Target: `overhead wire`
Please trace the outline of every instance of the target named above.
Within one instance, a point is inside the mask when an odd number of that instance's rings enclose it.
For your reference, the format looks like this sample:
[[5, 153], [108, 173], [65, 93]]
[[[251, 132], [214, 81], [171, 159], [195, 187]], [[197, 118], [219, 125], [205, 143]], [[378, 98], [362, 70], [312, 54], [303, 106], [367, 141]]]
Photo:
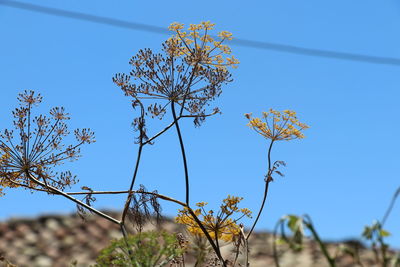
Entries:
[[[287, 53], [307, 56], [327, 58], [359, 62], [377, 64], [400, 66], [400, 58], [388, 57], [373, 56], [362, 54], [342, 52], [327, 50], [301, 47], [299, 46], [260, 41], [236, 38], [229, 42], [233, 45], [254, 48]], [[4, 0], [0, 0], [0, 5], [45, 14], [90, 22], [117, 27], [140, 31], [145, 31], [160, 34], [169, 34], [170, 32], [166, 29], [162, 27], [140, 23], [133, 22], [112, 18], [100, 16], [73, 11], [69, 11], [62, 9], [47, 7], [39, 5], [16, 1]]]

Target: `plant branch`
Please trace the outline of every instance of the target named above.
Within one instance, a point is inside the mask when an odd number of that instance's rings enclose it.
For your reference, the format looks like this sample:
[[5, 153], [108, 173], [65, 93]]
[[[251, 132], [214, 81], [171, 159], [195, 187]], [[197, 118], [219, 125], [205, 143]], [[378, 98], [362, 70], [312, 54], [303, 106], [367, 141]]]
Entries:
[[173, 100], [171, 103], [172, 114], [174, 119], [174, 123], [176, 127], [176, 129], [178, 136], [181, 150], [183, 161], [185, 176], [185, 185], [186, 199], [186, 203], [188, 207], [190, 205], [189, 200], [189, 179], [187, 163], [185, 150], [179, 125], [175, 109], [175, 103]]
[[97, 191], [85, 192], [87, 191], [81, 192], [65, 192], [66, 194], [71, 195], [76, 195], [93, 194], [127, 194], [131, 192], [135, 193], [137, 191], [122, 190], [120, 191]]
[[[139, 166], [142, 150], [143, 147], [142, 142], [139, 146], [135, 168], [131, 183], [131, 184], [128, 191], [129, 193], [129, 194], [125, 203], [124, 209], [122, 215], [121, 222], [124, 223], [130, 203], [131, 203], [133, 193], [132, 192], [133, 187], [135, 182]], [[142, 138], [141, 139], [142, 141]]]
[[46, 184], [41, 182], [30, 174], [29, 171], [25, 171], [28, 178], [37, 184], [45, 188], [48, 188], [51, 192], [52, 193], [56, 194], [61, 195], [70, 200], [81, 206], [82, 206], [96, 214], [106, 219], [119, 225], [120, 225], [120, 221], [119, 221], [112, 217], [102, 212], [98, 211], [98, 210], [75, 198], [60, 190], [49, 185], [46, 186]]
[[392, 198], [388, 208], [385, 213], [382, 220], [381, 221], [381, 227], [383, 227], [383, 226], [387, 220], [393, 208], [398, 196], [400, 195], [400, 186], [396, 191]]
[[325, 245], [320, 238], [313, 225], [310, 217], [306, 215], [304, 216], [307, 220], [308, 221], [304, 221], [305, 226], [309, 229], [312, 234], [314, 238], [318, 244], [330, 267], [334, 267], [336, 266], [335, 259], [331, 257]]
[[269, 186], [269, 184], [272, 180], [273, 182], [272, 175], [271, 155], [271, 152], [274, 141], [272, 139], [268, 150], [268, 173], [265, 182], [264, 196], [263, 197], [262, 203], [256, 218], [251, 228], [251, 229], [246, 238], [246, 240], [248, 240], [252, 233], [255, 227], [264, 208], [265, 203], [267, 198]]
[[196, 222], [202, 231], [205, 235], [208, 241], [211, 245], [218, 258], [221, 262], [221, 264], [225, 267], [227, 267], [225, 261], [222, 256], [218, 246], [215, 243], [211, 237], [208, 232], [203, 225], [194, 212], [190, 207], [185, 205], [187, 208], [189, 212]]
[[161, 131], [146, 141], [142, 143], [144, 144], [142, 145], [145, 145], [152, 142], [152, 141], [165, 132], [175, 124], [182, 116], [178, 116], [180, 117], [177, 117], [176, 122], [175, 120], [165, 128]]
[[283, 223], [282, 219], [280, 219], [276, 224], [274, 229], [273, 236], [273, 255], [274, 260], [275, 264], [276, 267], [280, 267], [279, 260], [278, 250], [277, 245], [277, 234], [279, 226]]

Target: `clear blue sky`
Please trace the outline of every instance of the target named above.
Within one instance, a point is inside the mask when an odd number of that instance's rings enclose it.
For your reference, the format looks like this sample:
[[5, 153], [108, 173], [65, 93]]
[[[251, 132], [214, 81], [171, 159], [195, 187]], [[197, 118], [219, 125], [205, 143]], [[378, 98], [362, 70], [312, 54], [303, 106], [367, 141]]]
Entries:
[[[363, 226], [381, 218], [395, 190], [400, 184], [399, 96], [400, 80], [400, 66], [376, 64], [293, 54], [232, 45], [233, 53], [242, 63], [233, 73], [234, 82], [225, 87], [222, 95], [216, 103], [224, 114], [208, 119], [202, 127], [195, 129], [190, 121], [183, 122], [183, 137], [187, 147], [192, 189], [192, 202], [206, 201], [216, 206], [228, 193], [244, 197], [243, 206], [256, 212], [262, 197], [266, 167], [267, 142], [247, 127], [243, 114], [248, 112], [259, 113], [270, 108], [297, 110], [300, 120], [312, 126], [305, 132], [307, 139], [276, 143], [272, 159], [286, 161], [285, 177], [276, 179], [271, 186], [267, 206], [258, 226], [260, 230], [271, 229], [280, 216], [290, 213], [299, 214], [307, 213], [313, 218], [322, 238], [333, 239], [356, 237], [361, 233]], [[16, 94], [26, 88], [40, 92], [45, 97], [40, 112], [55, 106], [64, 106], [71, 115], [70, 127], [90, 127], [96, 132], [97, 143], [83, 147], [83, 157], [77, 162], [64, 165], [80, 177], [79, 186], [86, 185], [98, 190], [120, 190], [129, 187], [137, 149], [133, 142], [134, 135], [130, 124], [134, 116], [129, 100], [110, 80], [116, 72], [129, 72], [128, 60], [141, 48], [158, 49], [167, 36], [149, 32], [131, 30], [21, 10], [0, 5], [0, 97], [0, 129], [11, 128], [11, 111], [16, 105]], [[163, 27], [175, 21], [188, 24], [208, 20], [217, 23], [216, 30], [229, 30], [238, 38], [365, 55], [400, 58], [400, 3], [396, 1], [347, 0], [327, 1], [253, 1], [245, 5], [240, 1], [88, 1], [52, 1], [38, 0], [35, 4]], [[152, 190], [184, 200], [184, 178], [178, 143], [174, 130], [158, 139], [153, 147], [145, 147], [138, 182]], [[0, 199], [0, 220], [15, 216], [32, 216], [45, 213], [66, 213], [75, 210], [74, 205], [63, 198], [20, 190], [6, 190], [6, 196]], [[386, 226], [394, 234], [389, 243], [400, 246], [399, 215], [400, 207], [396, 207]], [[97, 207], [118, 209], [123, 205], [123, 197], [98, 197]], [[165, 215], [174, 215], [178, 206], [164, 205]]]

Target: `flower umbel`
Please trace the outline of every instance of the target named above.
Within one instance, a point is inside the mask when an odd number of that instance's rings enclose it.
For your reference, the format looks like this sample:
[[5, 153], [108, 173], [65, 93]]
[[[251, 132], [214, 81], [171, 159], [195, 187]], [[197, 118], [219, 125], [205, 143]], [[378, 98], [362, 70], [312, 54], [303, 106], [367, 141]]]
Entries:
[[[245, 216], [251, 218], [251, 211], [246, 208], [239, 209], [238, 204], [244, 198], [227, 195], [229, 196], [224, 199], [219, 211], [215, 214], [213, 210], [206, 211], [204, 207], [208, 204], [205, 202], [200, 202], [196, 204], [199, 208], [193, 211], [199, 218], [204, 227], [212, 238], [216, 240], [222, 240], [226, 242], [235, 241], [240, 232], [240, 226], [236, 223]], [[189, 232], [194, 235], [201, 236], [204, 234], [187, 208], [180, 210], [176, 218], [176, 222], [186, 225]], [[236, 220], [230, 217], [235, 214], [241, 214]]]
[[269, 112], [263, 112], [262, 120], [259, 118], [253, 118], [251, 113], [245, 114], [245, 116], [249, 121], [248, 126], [253, 129], [264, 137], [273, 141], [282, 140], [290, 140], [299, 138], [300, 139], [305, 137], [302, 131], [310, 127], [303, 123], [299, 122], [295, 112], [290, 110], [285, 110], [281, 112], [271, 109], [270, 108]]
[[[52, 193], [51, 187], [62, 190], [76, 183], [76, 177], [72, 175], [69, 171], [58, 173], [52, 171], [53, 167], [61, 164], [66, 160], [74, 161], [79, 157], [80, 147], [82, 144], [94, 142], [94, 133], [89, 129], [75, 130], [75, 135], [78, 142], [74, 145], [65, 146], [62, 142], [63, 138], [69, 134], [68, 128], [65, 121], [69, 119], [68, 115], [62, 107], [57, 107], [50, 110], [50, 117], [42, 115], [33, 117], [32, 112], [32, 107], [38, 105], [42, 100], [41, 94], [36, 94], [32, 91], [26, 91], [18, 96], [19, 106], [13, 113], [15, 130], [4, 130], [0, 135], [0, 190], [5, 187], [23, 187], [28, 189], [44, 191]], [[18, 133], [14, 137], [14, 131]]]
[[[142, 100], [155, 101], [149, 103], [146, 108], [146, 113], [152, 117], [162, 118], [169, 104], [176, 104], [180, 106], [181, 112], [187, 112], [188, 116], [193, 117], [195, 125], [199, 126], [208, 116], [219, 112], [217, 107], [211, 112], [207, 112], [206, 109], [210, 102], [219, 96], [222, 91], [221, 86], [231, 81], [231, 77], [226, 67], [235, 67], [238, 63], [234, 56], [225, 57], [226, 54], [231, 54], [230, 48], [222, 43], [229, 38], [226, 33], [216, 42], [208, 33], [215, 25], [207, 21], [199, 24], [191, 24], [187, 31], [181, 31], [184, 24], [172, 23], [169, 29], [177, 33], [163, 44], [162, 53], [155, 53], [150, 49], [140, 50], [129, 62], [132, 67], [130, 74], [117, 74], [113, 79], [114, 83], [118, 85], [124, 91], [125, 95], [133, 97], [135, 101]], [[161, 99], [165, 103], [160, 103]]]
[[173, 54], [176, 56], [184, 56], [188, 63], [195, 64], [200, 64], [206, 66], [211, 66], [226, 71], [228, 67], [236, 68], [239, 62], [234, 56], [229, 57], [225, 56], [231, 54], [231, 50], [228, 45], [222, 44], [228, 40], [233, 40], [233, 34], [227, 31], [221, 31], [218, 35], [219, 40], [214, 40], [214, 38], [209, 35], [210, 31], [214, 29], [215, 24], [208, 21], [206, 21], [199, 24], [190, 24], [186, 32], [184, 29], [184, 24], [175, 22], [170, 25], [169, 29], [175, 32], [176, 34], [168, 40], [170, 46], [169, 53]]

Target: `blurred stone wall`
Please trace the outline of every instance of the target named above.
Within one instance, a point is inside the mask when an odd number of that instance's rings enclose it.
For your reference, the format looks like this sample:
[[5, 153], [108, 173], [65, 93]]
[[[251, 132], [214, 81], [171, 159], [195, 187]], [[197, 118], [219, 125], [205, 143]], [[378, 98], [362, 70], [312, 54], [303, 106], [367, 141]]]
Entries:
[[[100, 217], [92, 215], [83, 220], [75, 214], [71, 215], [50, 215], [27, 219], [22, 218], [10, 219], [0, 223], [0, 255], [15, 265], [23, 267], [60, 267], [69, 266], [73, 261], [77, 261], [77, 266], [89, 266], [94, 263], [99, 252], [102, 248], [106, 247], [111, 239], [122, 238], [118, 226]], [[318, 267], [327, 266], [315, 242], [307, 242], [305, 249], [300, 253], [287, 252], [282, 255], [280, 261], [282, 267]], [[250, 261], [252, 267], [274, 266], [272, 251], [272, 236], [267, 233], [256, 233], [251, 237], [250, 248]], [[175, 224], [172, 220], [164, 219], [162, 223], [162, 228], [170, 232], [180, 232], [185, 234], [185, 230], [179, 225]], [[373, 266], [371, 252], [364, 249], [362, 253], [367, 266]], [[341, 257], [338, 262], [338, 266], [355, 266], [349, 257]], [[230, 253], [230, 246], [226, 246], [222, 249], [225, 256]], [[188, 255], [187, 266], [193, 266], [193, 258]], [[154, 229], [154, 225], [148, 224], [142, 231]], [[332, 243], [329, 248], [332, 252], [336, 249], [337, 245]], [[117, 217], [117, 212], [105, 212], [111, 215]], [[4, 262], [0, 262], [0, 266], [7, 266]]]

